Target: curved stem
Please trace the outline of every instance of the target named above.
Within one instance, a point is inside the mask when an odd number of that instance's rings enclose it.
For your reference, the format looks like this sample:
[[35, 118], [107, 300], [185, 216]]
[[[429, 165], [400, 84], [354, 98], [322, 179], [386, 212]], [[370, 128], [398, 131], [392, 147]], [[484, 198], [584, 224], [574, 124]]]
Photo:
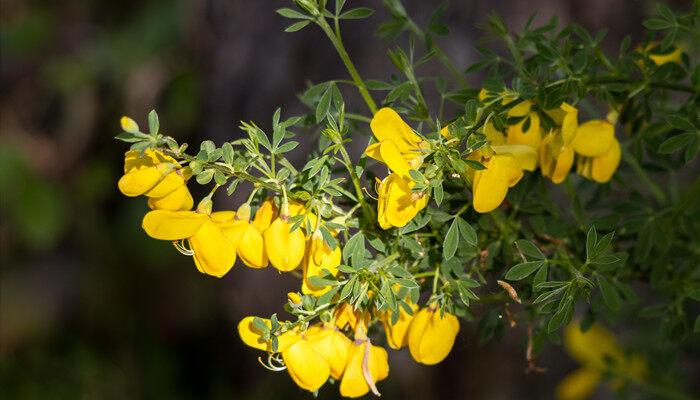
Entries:
[[357, 87], [369, 110], [374, 114], [376, 113], [378, 109], [376, 104], [370, 94], [363, 80], [360, 76], [355, 66], [351, 60], [345, 48], [341, 38], [337, 18], [335, 21], [335, 32], [330, 26], [324, 17], [319, 17], [316, 22], [330, 40], [336, 50]]

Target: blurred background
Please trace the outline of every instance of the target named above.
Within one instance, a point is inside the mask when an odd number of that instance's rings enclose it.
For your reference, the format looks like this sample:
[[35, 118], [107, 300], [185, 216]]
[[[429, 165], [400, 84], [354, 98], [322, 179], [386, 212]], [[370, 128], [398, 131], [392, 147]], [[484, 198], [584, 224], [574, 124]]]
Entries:
[[[144, 198], [127, 199], [116, 190], [126, 146], [112, 138], [119, 133], [119, 116], [130, 115], [144, 126], [149, 109], [159, 110], [162, 131], [192, 145], [208, 137], [218, 144], [239, 137], [238, 121], [255, 120], [265, 129], [276, 107], [281, 106], [286, 116], [306, 111], [295, 95], [309, 83], [347, 76], [328, 41], [313, 27], [291, 35], [282, 31], [290, 23], [273, 12], [292, 1], [195, 0], [97, 0], [53, 1], [1, 0], [0, 21], [0, 123], [0, 397], [7, 399], [161, 399], [282, 399], [311, 397], [294, 385], [286, 373], [268, 372], [257, 363], [258, 352], [242, 345], [234, 328], [243, 315], [280, 312], [288, 290], [297, 290], [298, 281], [271, 268], [259, 272], [238, 265], [221, 280], [199, 274], [190, 259], [179, 255], [169, 243], [148, 239], [139, 226], [146, 207]], [[539, 360], [547, 373], [525, 373], [524, 344], [527, 336], [522, 326], [507, 330], [501, 340], [479, 346], [475, 324], [464, 324], [452, 354], [435, 368], [414, 364], [407, 351], [390, 351], [390, 378], [379, 385], [386, 399], [550, 399], [557, 381], [577, 367], [558, 346], [550, 346]], [[452, 0], [444, 17], [452, 33], [438, 42], [461, 69], [475, 62], [474, 41], [482, 35], [474, 26], [495, 10], [517, 31], [532, 13], [537, 12], [542, 22], [555, 14], [561, 22], [576, 21], [591, 30], [608, 29], [607, 43], [612, 52], [627, 33], [640, 40], [642, 20], [651, 13], [656, 2], [629, 0]], [[347, 48], [364, 78], [387, 79], [395, 70], [385, 55], [385, 45], [372, 31], [386, 16], [379, 1], [349, 1], [350, 6], [369, 6], [378, 10], [371, 19], [347, 22], [344, 32]], [[437, 1], [405, 0], [407, 11], [422, 25], [438, 5]], [[337, 387], [327, 385], [320, 391], [320, 398], [337, 398]], [[353, 109], [366, 111], [353, 92], [347, 95]], [[234, 197], [216, 203], [233, 207], [245, 200]], [[670, 2], [676, 8], [689, 8], [690, 1]], [[611, 399], [609, 392], [599, 391], [595, 396]]]

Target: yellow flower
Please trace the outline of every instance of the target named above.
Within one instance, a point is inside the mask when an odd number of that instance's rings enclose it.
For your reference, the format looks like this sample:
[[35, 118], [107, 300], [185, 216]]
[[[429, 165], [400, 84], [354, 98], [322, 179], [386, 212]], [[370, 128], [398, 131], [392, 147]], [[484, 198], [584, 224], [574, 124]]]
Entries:
[[[292, 216], [304, 215], [304, 220], [301, 225], [302, 230], [306, 230], [308, 225], [315, 229], [318, 219], [317, 215], [307, 210], [304, 204], [297, 202], [293, 201], [289, 203], [289, 215]], [[307, 232], [307, 234], [311, 234], [311, 232]]]
[[591, 120], [579, 125], [575, 136], [572, 142], [576, 153], [586, 157], [595, 157], [600, 156], [607, 152], [615, 138], [613, 125], [609, 122], [605, 120]]
[[[580, 321], [576, 321], [567, 326], [564, 332], [563, 345], [568, 354], [582, 366], [568, 375], [559, 383], [556, 389], [557, 398], [561, 400], [580, 400], [587, 399], [601, 382], [604, 374], [608, 372], [627, 374], [638, 379], [644, 379], [646, 374], [646, 361], [640, 356], [625, 357], [624, 353], [612, 334], [599, 325], [593, 325], [585, 332], [580, 331]], [[623, 384], [622, 380], [616, 379], [611, 382], [614, 388]]]
[[145, 195], [149, 198], [149, 207], [153, 209], [163, 209], [175, 211], [180, 210], [190, 210], [193, 205], [193, 199], [185, 184], [190, 175], [187, 169], [183, 169], [175, 159], [155, 149], [147, 149], [142, 153], [135, 151], [129, 151], [125, 153], [124, 174], [118, 182], [118, 187], [123, 194], [130, 197]]
[[415, 361], [427, 365], [434, 365], [444, 360], [451, 350], [459, 330], [459, 321], [455, 316], [447, 312], [441, 317], [441, 311], [435, 304], [418, 311], [414, 316], [409, 328], [408, 335], [408, 344], [410, 352]]
[[289, 211], [287, 206], [283, 204], [281, 213], [263, 233], [264, 243], [266, 253], [272, 266], [280, 271], [285, 272], [291, 271], [295, 269], [300, 265], [305, 253], [305, 235], [299, 227], [290, 233], [292, 225], [289, 221]]
[[222, 227], [223, 232], [227, 237], [231, 238], [235, 245], [237, 254], [247, 267], [256, 268], [265, 268], [268, 264], [268, 258], [266, 253], [262, 234], [255, 225], [250, 222], [250, 206], [245, 202], [237, 211], [233, 222]]
[[271, 224], [273, 220], [276, 216], [278, 211], [274, 201], [272, 198], [268, 198], [262, 202], [260, 206], [256, 212], [253, 220], [253, 224], [260, 232], [264, 232]]
[[385, 349], [381, 347], [372, 345], [368, 338], [358, 340], [357, 337], [355, 341], [352, 345], [347, 359], [347, 363], [339, 387], [341, 396], [345, 397], [354, 398], [362, 396], [372, 390], [375, 395], [380, 395], [376, 387], [376, 383], [388, 377], [389, 370], [388, 359], [388, 355]]
[[331, 249], [325, 241], [320, 231], [316, 230], [308, 242], [306, 254], [303, 263], [303, 271], [302, 292], [305, 294], [311, 294], [318, 297], [330, 290], [330, 286], [315, 287], [309, 280], [309, 277], [322, 275], [322, 270], [326, 268], [333, 276], [337, 275], [342, 256], [340, 246], [336, 245], [336, 249]]
[[552, 132], [544, 138], [539, 152], [540, 160], [540, 166], [542, 175], [551, 179], [554, 183], [559, 184], [565, 180], [574, 162], [574, 151], [572, 145], [565, 146], [561, 147], [561, 142], [559, 137]]
[[[277, 352], [281, 354], [289, 374], [295, 383], [303, 389], [313, 392], [317, 391], [328, 379], [330, 372], [330, 367], [323, 357], [315, 351], [304, 335], [296, 330], [292, 330], [279, 335]], [[271, 342], [262, 340], [262, 332], [253, 324], [254, 316], [243, 318], [238, 325], [239, 335], [244, 343], [254, 348], [271, 352]], [[272, 323], [267, 319], [262, 319], [269, 328]]]
[[475, 171], [472, 184], [473, 200], [473, 206], [475, 210], [480, 213], [490, 212], [499, 206], [505, 198], [509, 187], [513, 186], [523, 177], [523, 172], [517, 160], [513, 155], [507, 153], [505, 154], [495, 154], [488, 160], [482, 162], [487, 169]]
[[415, 314], [419, 307], [416, 304], [408, 303], [412, 310], [413, 315], [409, 314], [403, 307], [399, 307], [399, 316], [396, 322], [392, 324], [392, 312], [390, 311], [384, 313], [381, 319], [389, 347], [393, 349], [398, 350], [408, 345], [408, 331]]
[[[537, 113], [533, 112], [514, 125], [507, 126], [507, 140], [509, 144], [519, 144], [528, 146], [535, 150], [539, 149], [542, 139], [542, 131], [540, 125], [540, 119]], [[529, 125], [527, 130], [523, 129], [529, 119]]]
[[599, 156], [585, 159], [583, 158], [579, 159], [577, 166], [577, 172], [583, 176], [599, 183], [605, 183], [609, 181], [614, 174], [621, 160], [621, 148], [617, 139], [614, 137], [610, 148], [603, 154]]
[[341, 329], [345, 329], [347, 325], [354, 330], [360, 317], [359, 311], [355, 310], [351, 304], [347, 303], [343, 303], [337, 307], [335, 313], [335, 322], [337, 327]]
[[200, 272], [213, 276], [220, 277], [227, 273], [235, 263], [236, 255], [234, 238], [228, 236], [221, 228], [232, 223], [235, 214], [233, 211], [211, 212], [211, 206], [209, 201], [209, 206], [199, 206], [197, 211], [182, 211], [156, 210], [148, 212], [143, 220], [142, 225], [147, 234], [153, 238], [162, 240], [177, 241], [187, 239], [196, 265]]
[[428, 143], [413, 131], [392, 108], [381, 108], [374, 116], [370, 124], [371, 129], [375, 137], [380, 142], [369, 145], [365, 151], [365, 154], [387, 165], [391, 171], [405, 177], [409, 177], [409, 170], [418, 168], [422, 163], [422, 150], [428, 148]]
[[343, 374], [352, 345], [352, 341], [332, 325], [318, 324], [308, 328], [305, 335], [310, 345], [328, 364], [330, 368], [330, 376], [334, 379], [340, 379]]
[[[658, 46], [658, 42], [652, 42], [643, 49], [638, 47], [637, 50], [642, 54], [646, 56], [654, 62], [658, 66], [665, 64], [670, 62], [680, 64], [681, 62], [683, 52], [680, 46], [673, 46], [669, 48], [667, 52], [663, 53], [658, 53], [658, 49], [654, 49]], [[653, 53], [650, 51], [654, 50]]]
[[378, 222], [383, 229], [388, 229], [392, 227], [403, 227], [409, 222], [427, 205], [429, 198], [425, 193], [413, 192], [412, 189], [416, 183], [410, 178], [403, 177], [396, 173], [392, 173], [379, 183], [378, 188]]

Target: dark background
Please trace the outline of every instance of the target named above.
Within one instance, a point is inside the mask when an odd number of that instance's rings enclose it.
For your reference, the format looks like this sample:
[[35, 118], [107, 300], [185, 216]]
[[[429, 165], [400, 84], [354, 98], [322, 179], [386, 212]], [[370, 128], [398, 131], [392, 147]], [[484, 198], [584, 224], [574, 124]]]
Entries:
[[[162, 131], [192, 145], [211, 137], [217, 144], [240, 137], [239, 120], [255, 120], [266, 129], [274, 109], [281, 105], [286, 116], [305, 111], [295, 95], [308, 83], [347, 76], [327, 39], [313, 26], [291, 35], [282, 31], [289, 22], [273, 12], [292, 1], [125, 1], [119, 0], [55, 1], [1, 0], [0, 137], [0, 397], [14, 399], [136, 398], [281, 399], [309, 397], [285, 373], [268, 372], [257, 363], [258, 352], [242, 345], [234, 326], [244, 315], [279, 312], [289, 290], [297, 290], [298, 281], [271, 268], [259, 272], [238, 265], [221, 280], [198, 274], [191, 260], [178, 254], [168, 243], [151, 240], [141, 231], [140, 220], [146, 209], [144, 198], [127, 199], [116, 190], [126, 146], [114, 140], [120, 115], [131, 115], [145, 127], [145, 116], [152, 107], [159, 111]], [[525, 374], [524, 348], [526, 333], [521, 325], [506, 332], [502, 341], [478, 346], [475, 323], [465, 323], [451, 355], [437, 367], [414, 364], [407, 351], [390, 351], [390, 378], [378, 385], [386, 398], [425, 399], [463, 398], [484, 399], [551, 399], [555, 384], [576, 365], [555, 345], [545, 351], [540, 362], [549, 372]], [[452, 1], [444, 17], [452, 33], [438, 42], [461, 69], [476, 61], [473, 42], [482, 35], [474, 26], [495, 10], [515, 31], [521, 28], [530, 14], [537, 11], [542, 22], [555, 14], [563, 24], [574, 20], [591, 30], [609, 28], [606, 44], [614, 51], [627, 33], [639, 41], [642, 20], [652, 12], [655, 2], [622, 0]], [[385, 55], [386, 44], [373, 36], [373, 29], [386, 18], [379, 1], [349, 1], [351, 6], [366, 5], [379, 10], [372, 18], [343, 25], [347, 49], [365, 78], [387, 79], [395, 70]], [[406, 0], [406, 8], [421, 26], [439, 2]], [[355, 93], [346, 90], [352, 110], [366, 112]], [[337, 386], [325, 385], [320, 398], [337, 398]], [[235, 197], [216, 204], [232, 207], [245, 200]], [[438, 65], [421, 71], [443, 73]], [[687, 7], [689, 2], [675, 1], [675, 7]]]

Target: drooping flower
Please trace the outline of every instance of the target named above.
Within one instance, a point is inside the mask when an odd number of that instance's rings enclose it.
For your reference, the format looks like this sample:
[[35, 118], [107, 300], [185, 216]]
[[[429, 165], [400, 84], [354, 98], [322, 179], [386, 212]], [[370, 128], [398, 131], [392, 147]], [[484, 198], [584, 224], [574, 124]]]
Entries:
[[136, 151], [129, 151], [125, 153], [124, 172], [118, 183], [118, 187], [123, 194], [130, 197], [142, 195], [149, 197], [149, 205], [150, 209], [179, 210], [190, 210], [193, 205], [193, 199], [185, 184], [190, 175], [189, 170], [183, 167], [173, 158], [156, 149], [146, 149], [143, 153]]
[[341, 396], [352, 398], [360, 397], [366, 394], [371, 390], [375, 395], [380, 396], [376, 383], [388, 377], [389, 370], [388, 359], [388, 355], [385, 349], [379, 346], [373, 345], [367, 336], [366, 323], [365, 319], [360, 319], [355, 329], [355, 337], [348, 355], [344, 373], [341, 380], [339, 389]]
[[408, 172], [412, 169], [417, 170], [423, 162], [424, 150], [428, 148], [428, 144], [407, 125], [395, 111], [389, 108], [382, 108], [375, 115], [370, 124], [373, 134], [379, 142], [369, 145], [365, 152], [369, 156], [385, 164], [393, 173], [380, 182], [378, 190], [379, 197], [378, 214], [378, 221], [383, 229], [388, 229], [392, 227], [403, 227], [420, 211], [427, 205], [429, 199], [426, 193], [412, 192], [415, 183]]
[[306, 253], [303, 262], [303, 271], [302, 292], [305, 294], [311, 294], [318, 297], [330, 290], [330, 286], [323, 286], [319, 287], [315, 286], [310, 282], [309, 278], [313, 276], [321, 276], [324, 269], [330, 272], [333, 276], [337, 275], [342, 256], [340, 246], [336, 245], [335, 249], [331, 249], [329, 245], [325, 242], [320, 230], [316, 230], [308, 241]]
[[[641, 380], [645, 378], [647, 368], [645, 359], [635, 354], [627, 358], [612, 333], [598, 325], [590, 326], [586, 332], [581, 332], [580, 321], [575, 321], [565, 328], [563, 340], [565, 351], [582, 366], [568, 375], [559, 383], [556, 389], [557, 398], [561, 400], [583, 400], [589, 398], [602, 381], [606, 372], [620, 372]], [[624, 382], [619, 379], [614, 379], [611, 383], [613, 387], [620, 387]]]
[[245, 203], [240, 206], [235, 215], [233, 222], [222, 226], [223, 233], [235, 243], [236, 252], [245, 265], [252, 268], [265, 268], [268, 264], [268, 258], [266, 253], [262, 234], [254, 224], [250, 220], [250, 208], [249, 204]]
[[542, 132], [540, 124], [540, 118], [537, 112], [530, 112], [532, 102], [524, 101], [509, 110], [508, 115], [511, 117], [521, 117], [522, 119], [515, 124], [511, 125], [506, 128], [507, 136], [507, 142], [510, 144], [526, 145], [537, 151], [541, 145], [542, 137]]
[[547, 113], [557, 125], [558, 129], [552, 130], [543, 138], [539, 153], [540, 166], [543, 176], [550, 178], [555, 183], [561, 183], [567, 176], [574, 162], [574, 147], [572, 143], [575, 139], [578, 128], [578, 110], [564, 101], [558, 109], [547, 110]]
[[[284, 333], [278, 336], [277, 352], [281, 353], [282, 359], [291, 378], [300, 387], [311, 392], [315, 392], [327, 381], [330, 374], [330, 367], [323, 357], [314, 350], [304, 334], [295, 329]], [[246, 317], [238, 325], [239, 335], [244, 343], [256, 349], [272, 352], [271, 340], [262, 340], [262, 332], [253, 324], [254, 317]], [[262, 319], [268, 327], [272, 326], [270, 320]]]
[[290, 214], [288, 206], [284, 203], [280, 214], [263, 233], [264, 243], [266, 253], [272, 266], [280, 271], [285, 272], [291, 271], [295, 269], [300, 265], [305, 253], [305, 237], [300, 227], [291, 232], [292, 225], [289, 220]]
[[235, 238], [227, 235], [222, 228], [232, 223], [236, 212], [231, 211], [211, 212], [211, 200], [201, 202], [196, 211], [182, 211], [156, 210], [148, 212], [143, 219], [142, 226], [148, 235], [156, 239], [174, 241], [187, 240], [191, 254], [199, 271], [212, 276], [220, 277], [227, 273], [236, 261]]
[[253, 224], [260, 232], [264, 232], [271, 224], [276, 217], [278, 211], [274, 201], [272, 198], [268, 198], [262, 202], [260, 206], [256, 212], [253, 220]]
[[499, 206], [505, 198], [509, 188], [513, 186], [520, 180], [523, 175], [523, 171], [514, 155], [507, 154], [494, 154], [488, 159], [481, 162], [487, 169], [475, 171], [472, 184], [473, 200], [473, 204], [474, 210], [480, 213], [490, 212]]
[[459, 330], [459, 320], [453, 315], [446, 312], [441, 317], [441, 311], [437, 306], [433, 304], [418, 311], [414, 316], [411, 322], [408, 333], [408, 344], [410, 352], [415, 361], [427, 365], [433, 365], [438, 363], [445, 359], [451, 350]]
[[415, 304], [408, 302], [409, 306], [414, 314], [409, 314], [403, 307], [399, 307], [399, 316], [395, 323], [392, 323], [392, 312], [388, 311], [382, 315], [381, 319], [389, 347], [393, 349], [398, 350], [408, 345], [408, 331], [415, 314], [419, 307]]
[[396, 173], [392, 173], [378, 183], [378, 222], [383, 229], [388, 229], [392, 227], [403, 227], [409, 222], [428, 204], [429, 198], [426, 193], [413, 192], [412, 189], [416, 183], [410, 178], [403, 177]]
[[344, 329], [348, 327], [353, 330], [356, 329], [357, 322], [360, 318], [360, 314], [358, 310], [355, 310], [351, 304], [347, 303], [342, 303], [336, 308], [335, 313], [335, 320], [336, 326], [340, 329]]
[[577, 172], [583, 176], [600, 183], [604, 183], [610, 180], [617, 168], [621, 158], [621, 148], [619, 143], [614, 134], [614, 127], [610, 122], [603, 120], [592, 120], [580, 125], [579, 126], [575, 137], [572, 143], [575, 152], [580, 155], [577, 164]]
[[330, 368], [330, 376], [336, 380], [340, 379], [344, 372], [349, 354], [353, 345], [352, 341], [348, 338], [334, 326], [329, 324], [320, 323], [309, 327], [305, 333], [306, 338], [311, 346], [328, 364]]

